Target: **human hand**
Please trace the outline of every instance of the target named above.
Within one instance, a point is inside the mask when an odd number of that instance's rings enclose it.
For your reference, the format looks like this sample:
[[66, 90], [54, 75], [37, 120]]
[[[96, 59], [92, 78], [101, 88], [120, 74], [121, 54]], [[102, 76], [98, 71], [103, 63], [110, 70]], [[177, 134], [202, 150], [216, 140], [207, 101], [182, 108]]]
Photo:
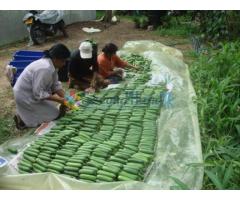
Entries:
[[61, 105], [65, 105], [66, 107], [66, 102], [65, 98], [61, 97], [60, 96], [58, 101]]
[[119, 68], [114, 70], [115, 75], [117, 75], [121, 77], [123, 76], [123, 72], [125, 72], [121, 69]]

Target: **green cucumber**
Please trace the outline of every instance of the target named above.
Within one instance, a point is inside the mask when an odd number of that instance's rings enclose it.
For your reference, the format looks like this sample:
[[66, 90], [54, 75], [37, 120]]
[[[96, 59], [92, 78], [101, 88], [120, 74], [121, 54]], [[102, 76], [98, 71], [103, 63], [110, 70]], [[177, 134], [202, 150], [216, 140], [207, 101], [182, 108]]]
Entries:
[[57, 144], [51, 143], [47, 143], [43, 146], [54, 148], [58, 148], [60, 146]]
[[133, 150], [131, 151], [137, 152], [138, 150], [138, 148], [134, 146], [130, 145], [125, 145], [123, 146], [127, 149]]
[[74, 178], [78, 177], [78, 172], [65, 170], [64, 171], [63, 173], [71, 176], [76, 177]]
[[40, 165], [45, 168], [47, 168], [48, 164], [49, 163], [45, 161], [38, 158], [36, 159], [36, 163]]
[[111, 156], [109, 160], [112, 161], [113, 161], [124, 164], [126, 163], [126, 160], [120, 158], [114, 157], [116, 156]]
[[116, 174], [102, 170], [100, 170], [96, 173], [99, 175], [103, 175], [111, 178], [115, 178], [116, 176]]
[[127, 177], [133, 180], [139, 180], [140, 179], [138, 175], [136, 175], [123, 171], [122, 170], [119, 174], [119, 176], [122, 176]]
[[73, 152], [69, 151], [61, 150], [56, 152], [57, 155], [68, 156], [72, 156], [73, 154]]
[[63, 171], [64, 167], [59, 165], [55, 163], [51, 163], [48, 165], [48, 169], [51, 169], [61, 172]]
[[84, 179], [92, 181], [96, 181], [96, 176], [91, 175], [87, 174], [80, 174], [79, 177], [80, 179]]
[[21, 165], [18, 165], [18, 167], [19, 169], [27, 172], [30, 173], [32, 168], [30, 167], [28, 167], [24, 165], [19, 164]]
[[82, 158], [75, 157], [71, 157], [68, 161], [68, 162], [75, 163], [83, 164], [86, 159]]
[[44, 167], [37, 163], [34, 163], [33, 166], [33, 168], [38, 170], [42, 172], [46, 172], [46, 167]]
[[56, 170], [48, 168], [47, 171], [48, 172], [59, 174], [60, 174], [60, 172]]
[[112, 182], [114, 179], [108, 176], [106, 176], [98, 174], [97, 176], [97, 180], [103, 181], [106, 182]]
[[131, 178], [120, 175], [118, 177], [119, 182], [120, 181], [132, 181], [132, 179]]
[[82, 169], [86, 169], [93, 170], [97, 172], [98, 170], [98, 168], [86, 165], [82, 167]]
[[97, 171], [97, 169], [91, 169], [83, 168], [79, 170], [79, 174], [83, 174], [96, 175]]
[[51, 160], [52, 159], [48, 156], [39, 154], [38, 157], [39, 158], [42, 160], [50, 162]]
[[72, 167], [76, 167], [80, 168], [82, 165], [82, 163], [68, 162], [67, 161], [66, 165]]
[[40, 148], [42, 149], [40, 150], [44, 151], [55, 152], [57, 150], [51, 147], [44, 146]]
[[17, 154], [18, 152], [17, 148], [15, 147], [8, 147], [8, 151], [13, 154]]
[[101, 169], [102, 168], [102, 164], [93, 160], [89, 161], [87, 164], [90, 166], [97, 167], [95, 168]]
[[120, 154], [119, 152], [115, 154], [115, 157], [118, 158], [125, 160], [126, 160], [131, 156], [121, 153]]
[[20, 170], [18, 170], [20, 174], [29, 174], [29, 172], [22, 170], [18, 169]]
[[90, 159], [91, 160], [101, 163], [102, 165], [106, 162], [104, 158], [100, 157], [91, 156]]
[[67, 161], [69, 158], [70, 157], [60, 155], [56, 155], [55, 158], [61, 160]]
[[75, 167], [69, 166], [65, 165], [67, 166], [64, 166], [64, 172], [66, 170], [67, 171], [71, 171], [78, 172], [79, 171], [79, 167]]
[[66, 162], [66, 161], [58, 159], [54, 158], [56, 159], [54, 159], [50, 162], [52, 162], [60, 164], [65, 164]]
[[124, 166], [123, 171], [125, 171], [125, 172], [137, 175], [139, 174], [139, 169], [133, 168], [134, 167]]
[[26, 150], [25, 152], [24, 150], [24, 154], [34, 157], [37, 157], [38, 155], [39, 154], [35, 152], [30, 150]]
[[101, 168], [105, 171], [110, 172], [116, 174], [120, 171], [120, 170], [121, 169], [116, 166], [110, 165], [112, 166], [109, 165], [105, 166], [105, 165]]
[[33, 163], [35, 162], [35, 157], [30, 156], [26, 154], [23, 154], [23, 158]]
[[107, 158], [109, 155], [108, 153], [100, 152], [94, 152], [91, 154], [97, 157]]
[[132, 157], [128, 159], [128, 162], [140, 163], [141, 164], [145, 164], [147, 163], [143, 160], [142, 160], [135, 158]]
[[18, 165], [22, 165], [28, 167], [28, 168], [32, 168], [32, 163], [24, 159], [22, 159], [18, 164]]

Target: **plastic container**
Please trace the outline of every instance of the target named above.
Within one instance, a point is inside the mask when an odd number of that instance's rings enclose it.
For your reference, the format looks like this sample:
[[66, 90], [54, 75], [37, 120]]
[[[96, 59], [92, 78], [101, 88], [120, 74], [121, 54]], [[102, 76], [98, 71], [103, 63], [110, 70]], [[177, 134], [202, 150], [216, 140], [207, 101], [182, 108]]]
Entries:
[[12, 61], [8, 64], [15, 67], [18, 69], [24, 68], [34, 61], [35, 60], [20, 60], [18, 61]]
[[16, 67], [17, 70], [15, 74], [14, 73], [13, 81], [11, 85], [14, 86], [15, 82], [16, 84], [17, 79], [26, 67], [35, 60], [20, 60], [16, 61], [12, 61], [8, 64], [14, 67]]
[[32, 56], [18, 55], [14, 55], [14, 60], [12, 61], [24, 61], [33, 60], [37, 60], [43, 57], [41, 56]]
[[43, 51], [33, 51], [22, 50], [15, 52], [14, 56], [15, 55], [22, 56], [28, 56], [41, 57], [45, 54], [44, 53]]
[[42, 51], [36, 51], [20, 50], [21, 51], [16, 51], [11, 62], [8, 64], [14, 67], [16, 67], [17, 71], [16, 75], [15, 73], [14, 75], [12, 83], [11, 82], [12, 87], [14, 86], [18, 78], [23, 71], [28, 65], [34, 61], [39, 59], [43, 57], [44, 56], [44, 52]]
[[8, 162], [6, 159], [0, 156], [0, 176], [2, 174], [7, 170]]

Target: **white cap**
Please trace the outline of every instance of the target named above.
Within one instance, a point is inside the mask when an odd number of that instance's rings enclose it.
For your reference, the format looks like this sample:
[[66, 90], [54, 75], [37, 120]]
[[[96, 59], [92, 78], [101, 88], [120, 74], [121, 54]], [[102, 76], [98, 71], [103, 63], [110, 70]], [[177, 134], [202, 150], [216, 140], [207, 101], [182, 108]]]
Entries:
[[90, 42], [84, 41], [86, 42], [82, 42], [79, 47], [80, 53], [81, 58], [86, 59], [88, 59], [92, 58], [92, 44]]

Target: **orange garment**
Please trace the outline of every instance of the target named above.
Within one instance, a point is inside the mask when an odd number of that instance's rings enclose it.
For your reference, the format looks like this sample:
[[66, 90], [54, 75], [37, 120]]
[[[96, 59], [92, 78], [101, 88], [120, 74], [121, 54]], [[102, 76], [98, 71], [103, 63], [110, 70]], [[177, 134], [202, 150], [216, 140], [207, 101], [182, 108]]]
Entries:
[[111, 74], [109, 73], [113, 72], [114, 67], [124, 68], [125, 67], [129, 64], [128, 63], [120, 59], [117, 55], [113, 55], [110, 60], [107, 56], [103, 53], [100, 54], [99, 54], [97, 59], [99, 68], [99, 73], [105, 78], [106, 78]]

